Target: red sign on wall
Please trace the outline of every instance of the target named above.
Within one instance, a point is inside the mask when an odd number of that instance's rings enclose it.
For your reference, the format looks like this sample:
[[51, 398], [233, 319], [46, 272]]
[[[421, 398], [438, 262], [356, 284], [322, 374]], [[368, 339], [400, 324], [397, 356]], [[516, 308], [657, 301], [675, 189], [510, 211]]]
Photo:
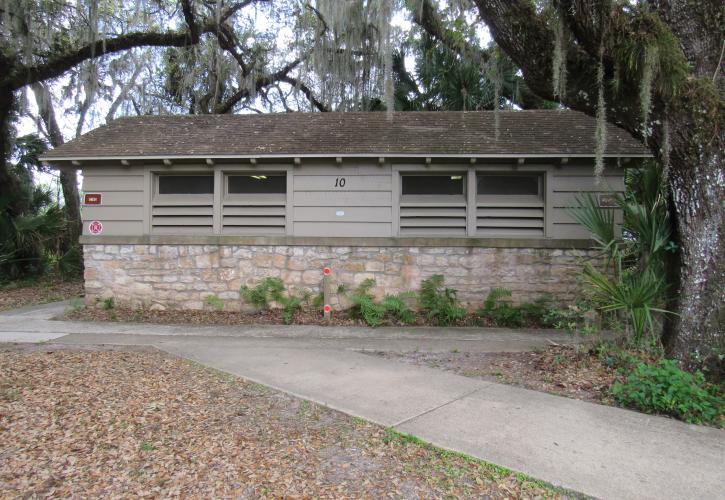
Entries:
[[94, 235], [96, 235], [101, 234], [103, 230], [103, 226], [101, 222], [97, 220], [93, 220], [95, 221], [90, 222], [88, 228], [90, 233]]
[[102, 195], [99, 193], [86, 193], [84, 196], [84, 204], [87, 205], [101, 205], [102, 203]]

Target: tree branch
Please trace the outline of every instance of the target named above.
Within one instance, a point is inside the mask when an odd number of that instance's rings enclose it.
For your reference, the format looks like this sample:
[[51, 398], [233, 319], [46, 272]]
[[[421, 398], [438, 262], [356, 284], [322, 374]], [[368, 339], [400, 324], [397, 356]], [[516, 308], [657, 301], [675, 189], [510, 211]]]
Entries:
[[294, 77], [285, 76], [278, 79], [300, 89], [314, 107], [318, 109], [318, 111], [323, 112], [329, 112], [330, 110], [325, 104], [318, 100], [310, 88], [306, 85]]
[[[260, 76], [256, 80], [255, 85], [255, 89], [259, 90], [261, 88], [281, 80], [293, 69], [301, 63], [302, 59], [296, 59], [273, 73]], [[225, 114], [231, 112], [234, 106], [241, 100], [249, 96], [249, 91], [244, 88], [238, 90], [228, 99], [213, 110], [214, 114]]]
[[[85, 60], [142, 46], [173, 47], [184, 47], [190, 44], [189, 33], [173, 31], [164, 33], [154, 32], [135, 32], [104, 40], [99, 40], [55, 57], [48, 61], [32, 67], [23, 66], [15, 67], [7, 80], [12, 90], [18, 90], [26, 85], [58, 77], [67, 71]], [[209, 31], [208, 27], [204, 30]]]
[[414, 22], [424, 30], [434, 39], [438, 41], [452, 51], [459, 54], [468, 59], [480, 64], [489, 61], [489, 54], [480, 48], [469, 43], [464, 39], [454, 34], [446, 29], [440, 16], [435, 7], [430, 0], [420, 0], [421, 4], [420, 8], [411, 8]]
[[193, 10], [193, 7], [190, 0], [181, 0], [181, 4], [184, 17], [186, 23], [189, 29], [190, 40], [191, 44], [198, 44], [200, 37], [199, 28], [196, 22]]

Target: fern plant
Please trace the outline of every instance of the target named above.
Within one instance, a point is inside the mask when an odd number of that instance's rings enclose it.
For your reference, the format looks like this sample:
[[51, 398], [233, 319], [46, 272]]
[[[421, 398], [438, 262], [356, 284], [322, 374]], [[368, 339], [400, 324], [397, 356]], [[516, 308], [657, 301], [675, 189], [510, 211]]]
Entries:
[[293, 321], [295, 312], [301, 308], [301, 299], [292, 295], [286, 295], [284, 283], [278, 278], [267, 277], [261, 280], [257, 285], [252, 288], [245, 286], [241, 287], [240, 292], [242, 299], [246, 302], [260, 309], [268, 309], [270, 301], [274, 301], [281, 305], [283, 310], [282, 319], [285, 324], [289, 324]]
[[457, 297], [457, 291], [444, 286], [444, 275], [437, 274], [422, 282], [418, 300], [421, 309], [429, 319], [434, 321], [441, 326], [448, 326], [465, 318], [466, 310], [460, 306]]
[[361, 283], [348, 297], [351, 303], [348, 313], [353, 319], [361, 319], [370, 326], [374, 327], [379, 325], [385, 315], [386, 310], [383, 305], [375, 302], [374, 297], [370, 291], [375, 285], [375, 280], [368, 278]]
[[347, 310], [351, 318], [363, 320], [366, 324], [372, 327], [378, 326], [388, 317], [398, 322], [406, 324], [415, 322], [415, 315], [404, 300], [407, 297], [413, 296], [409, 293], [405, 293], [397, 295], [386, 295], [382, 302], [377, 303], [371, 291], [375, 284], [375, 280], [371, 279], [366, 279], [350, 294], [346, 294], [351, 303], [351, 307]]
[[414, 298], [415, 294], [412, 292], [408, 292], [397, 295], [386, 295], [382, 302], [382, 305], [390, 316], [397, 321], [404, 324], [410, 324], [415, 322], [415, 315], [406, 302], [404, 298]]

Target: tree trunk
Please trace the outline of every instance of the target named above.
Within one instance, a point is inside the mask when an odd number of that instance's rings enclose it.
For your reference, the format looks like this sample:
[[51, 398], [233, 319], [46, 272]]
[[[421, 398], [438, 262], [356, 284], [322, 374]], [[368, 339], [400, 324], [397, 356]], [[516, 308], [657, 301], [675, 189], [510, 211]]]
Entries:
[[[77, 244], [82, 230], [82, 223], [80, 211], [80, 202], [78, 184], [77, 170], [71, 167], [61, 167], [59, 174], [59, 178], [63, 193], [65, 204], [65, 212], [69, 223], [67, 231], [63, 241], [63, 251], [67, 251], [71, 247]], [[51, 144], [54, 148], [60, 146], [65, 142], [56, 118], [50, 92], [44, 83], [34, 83], [31, 87], [35, 95], [40, 117], [44, 122]]]
[[62, 189], [65, 202], [65, 212], [68, 219], [68, 226], [64, 240], [64, 251], [77, 244], [82, 231], [82, 223], [80, 209], [80, 199], [79, 195], [77, 171], [74, 169], [62, 167], [60, 170], [59, 178]]
[[[721, 0], [665, 0], [650, 3], [676, 37], [690, 68], [690, 73], [674, 96], [659, 94], [655, 86], [652, 97], [653, 108], [650, 117], [652, 133], [648, 138], [642, 136], [639, 96], [641, 80], [631, 78], [630, 86], [614, 94], [610, 85], [605, 86], [608, 120], [646, 142], [655, 157], [670, 164], [669, 180], [680, 247], [679, 298], [674, 328], [665, 338], [667, 352], [692, 367], [698, 365], [709, 355], [725, 352], [725, 214], [725, 169], [723, 165], [725, 146], [725, 106], [723, 100], [724, 85], [720, 66], [724, 52], [722, 37], [723, 21]], [[479, 12], [497, 43], [523, 71], [528, 86], [542, 98], [551, 99], [551, 80], [553, 34], [544, 16], [540, 16], [530, 0], [476, 0]], [[567, 51], [568, 90], [563, 100], [568, 107], [596, 116], [596, 98], [598, 86], [594, 78], [598, 68], [600, 40], [599, 22], [602, 4], [594, 0], [557, 0], [577, 44]], [[620, 32], [609, 31], [607, 35], [620, 40], [608, 40], [607, 47], [617, 45], [626, 36], [634, 43], [642, 43], [642, 34], [627, 31], [630, 25], [619, 23]], [[613, 62], [625, 68], [631, 61], [608, 61], [604, 76], [609, 81], [614, 74]], [[664, 122], [669, 122], [671, 137], [665, 137]], [[617, 6], [619, 19], [628, 14]], [[667, 157], [668, 143], [672, 154]], [[607, 59], [615, 56], [606, 52]]]
[[15, 177], [9, 174], [7, 161], [9, 157], [10, 152], [12, 113], [14, 105], [14, 95], [12, 91], [0, 86], [0, 200], [10, 201], [7, 209], [11, 216], [16, 216], [22, 214], [27, 207], [23, 207], [24, 201], [22, 196], [13, 196], [21, 189]]
[[692, 367], [699, 366], [710, 354], [725, 353], [725, 206], [725, 173], [722, 152], [725, 147], [725, 133], [716, 123], [723, 124], [723, 110], [702, 97], [704, 93], [698, 92], [694, 99], [685, 97], [674, 114], [670, 115], [673, 146], [669, 178], [676, 218], [681, 257], [677, 335], [665, 339], [667, 352]]

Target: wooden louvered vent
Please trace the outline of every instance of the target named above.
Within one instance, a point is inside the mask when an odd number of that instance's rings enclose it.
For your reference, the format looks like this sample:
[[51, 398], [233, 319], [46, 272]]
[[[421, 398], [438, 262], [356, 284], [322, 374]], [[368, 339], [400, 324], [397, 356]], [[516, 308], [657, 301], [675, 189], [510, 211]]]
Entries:
[[420, 175], [402, 175], [402, 186], [399, 227], [401, 236], [466, 236], [467, 229], [466, 216], [466, 207], [464, 175], [454, 174]]
[[286, 175], [227, 175], [225, 194], [222, 205], [222, 233], [232, 235], [284, 235], [286, 231]]
[[400, 236], [412, 236], [416, 235], [425, 236], [466, 236], [466, 207], [465, 202], [407, 202], [402, 202], [400, 208]]
[[151, 231], [155, 234], [211, 234], [213, 230], [213, 175], [158, 175], [151, 209]]
[[476, 235], [482, 237], [543, 237], [545, 233], [545, 208], [542, 192], [542, 177], [538, 174], [508, 175], [478, 175], [478, 188], [476, 200]]

